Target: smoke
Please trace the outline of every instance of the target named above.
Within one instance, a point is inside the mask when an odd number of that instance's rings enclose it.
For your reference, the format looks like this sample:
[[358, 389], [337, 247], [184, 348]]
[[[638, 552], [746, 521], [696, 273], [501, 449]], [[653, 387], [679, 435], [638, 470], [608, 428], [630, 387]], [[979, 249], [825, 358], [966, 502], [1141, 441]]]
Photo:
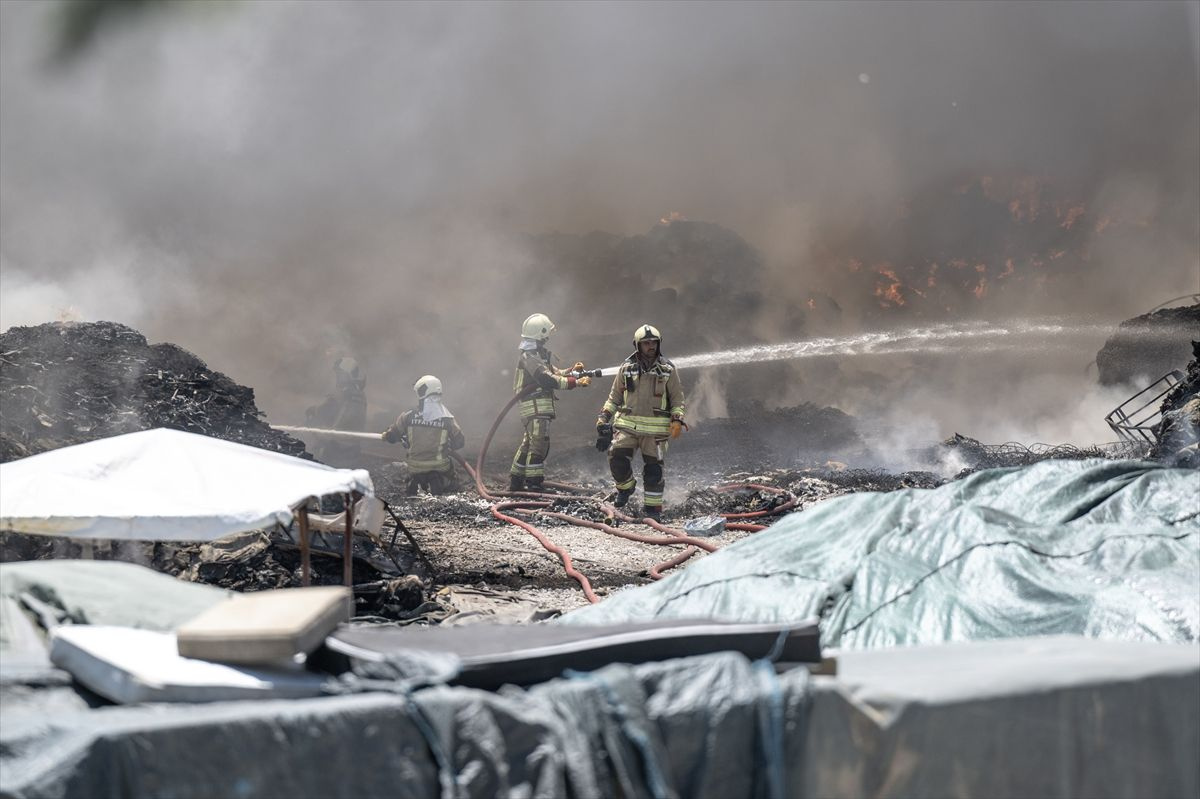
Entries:
[[[196, 4], [110, 26], [75, 63], [51, 66], [53, 3], [0, 2], [0, 325], [28, 324], [69, 315], [126, 322], [156, 341], [176, 342], [255, 390], [272, 421], [295, 421], [331, 387], [329, 351], [349, 353], [366, 366], [372, 415], [387, 417], [411, 403], [411, 381], [425, 372], [443, 377], [449, 405], [477, 430], [506, 397], [519, 323], [529, 312], [546, 311], [559, 325], [555, 351], [605, 367], [624, 357], [632, 302], [620, 280], [546, 267], [534, 236], [555, 232], [641, 235], [672, 211], [736, 231], [762, 255], [762, 271], [719, 288], [765, 297], [749, 322], [714, 294], [704, 337], [668, 339], [671, 355], [727, 344], [720, 331], [751, 326], [763, 340], [794, 338], [794, 310], [820, 291], [838, 308], [827, 330], [880, 323], [878, 299], [828, 257], [888, 225], [890, 248], [911, 239], [896, 208], [970, 175], [1033, 176], [1090, 213], [1091, 232], [1105, 215], [1121, 220], [1118, 232], [1084, 236], [1088, 272], [1069, 293], [1021, 284], [992, 312], [1070, 314], [1111, 323], [1200, 286], [1200, 116], [1195, 3], [414, 4], [311, 2]], [[978, 363], [952, 362], [928, 393], [889, 389], [893, 407], [924, 401], [947, 415], [982, 392]], [[828, 384], [792, 381], [771, 399], [820, 398], [852, 412], [869, 408], [836, 373]], [[1058, 364], [1035, 355], [1000, 370], [991, 362], [984, 384], [1019, 385], [1022, 372], [1053, 374]], [[992, 429], [1053, 436], [1054, 429], [1008, 425], [1012, 413], [964, 431], [990, 440]], [[1072, 374], [1032, 389], [1079, 397], [1087, 384]], [[724, 405], [711, 377], [700, 376], [706, 415]], [[992, 222], [972, 219], [954, 233], [961, 241], [979, 240]], [[564, 414], [591, 417], [601, 399], [565, 400]], [[823, 333], [818, 313], [807, 314], [804, 333]]]

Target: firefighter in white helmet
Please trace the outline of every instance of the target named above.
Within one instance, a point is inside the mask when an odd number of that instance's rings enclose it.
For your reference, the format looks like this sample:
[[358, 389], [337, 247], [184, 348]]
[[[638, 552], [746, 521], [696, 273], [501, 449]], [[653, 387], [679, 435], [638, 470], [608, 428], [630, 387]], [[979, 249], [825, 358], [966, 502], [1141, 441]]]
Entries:
[[442, 402], [442, 383], [435, 375], [424, 375], [413, 386], [418, 399], [418, 406], [401, 414], [390, 428], [380, 435], [382, 439], [390, 443], [400, 443], [408, 450], [406, 459], [408, 468], [407, 494], [412, 495], [422, 489], [435, 494], [452, 492], [457, 488], [455, 470], [448, 451], [461, 449], [464, 445], [464, 435], [454, 417]]
[[614, 505], [621, 507], [627, 504], [636, 487], [632, 463], [634, 452], [642, 452], [644, 493], [643, 508], [645, 516], [656, 518], [661, 516], [665, 483], [664, 461], [669, 440], [678, 438], [684, 428], [685, 398], [678, 370], [661, 352], [661, 334], [653, 325], [643, 324], [635, 331], [633, 339], [635, 350], [619, 368], [608, 397], [597, 419], [597, 448], [608, 453], [610, 470], [618, 490]]
[[549, 422], [555, 418], [555, 390], [567, 390], [590, 385], [590, 376], [576, 377], [569, 373], [581, 371], [584, 367], [583, 362], [577, 362], [568, 370], [559, 369], [554, 364], [555, 358], [545, 346], [555, 326], [545, 314], [534, 313], [523, 322], [519, 347], [519, 356], [514, 376], [513, 392], [522, 396], [519, 406], [521, 418], [525, 428], [523, 439], [514, 456], [510, 471], [510, 491], [541, 491], [544, 482], [546, 457], [549, 451]]

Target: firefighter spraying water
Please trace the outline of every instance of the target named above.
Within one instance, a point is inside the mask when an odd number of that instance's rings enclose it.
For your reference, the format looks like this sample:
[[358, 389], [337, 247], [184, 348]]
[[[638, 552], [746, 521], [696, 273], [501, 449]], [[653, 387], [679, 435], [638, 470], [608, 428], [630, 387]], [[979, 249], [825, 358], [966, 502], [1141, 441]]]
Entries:
[[514, 374], [513, 393], [520, 398], [520, 415], [525, 428], [524, 436], [513, 458], [510, 470], [510, 491], [541, 491], [545, 477], [545, 462], [550, 446], [549, 424], [556, 418], [556, 390], [568, 390], [589, 386], [592, 378], [584, 373], [584, 363], [576, 362], [570, 370], [559, 369], [554, 364], [555, 359], [546, 344], [556, 327], [545, 314], [535, 313], [526, 318], [522, 325], [518, 360]]
[[648, 323], [638, 327], [633, 336], [634, 352], [626, 360], [616, 375], [609, 395], [597, 419], [597, 449], [607, 452], [611, 471], [617, 490], [614, 506], [624, 507], [637, 487], [631, 464], [635, 452], [641, 451], [643, 464], [644, 514], [654, 519], [661, 516], [665, 483], [665, 458], [669, 440], [678, 438], [684, 426], [685, 398], [678, 371], [673, 363], [661, 354], [661, 333]]

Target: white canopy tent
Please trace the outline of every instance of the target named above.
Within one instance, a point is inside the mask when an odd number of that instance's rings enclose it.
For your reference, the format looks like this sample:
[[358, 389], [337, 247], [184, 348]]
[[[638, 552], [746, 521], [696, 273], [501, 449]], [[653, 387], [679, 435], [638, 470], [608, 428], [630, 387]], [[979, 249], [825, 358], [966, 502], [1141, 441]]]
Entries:
[[310, 497], [356, 492], [373, 498], [373, 485], [367, 470], [335, 468], [279, 453], [196, 434], [162, 428], [117, 436], [60, 449], [0, 465], [0, 530], [80, 538], [157, 541], [210, 541], [232, 533], [292, 523], [294, 509]]

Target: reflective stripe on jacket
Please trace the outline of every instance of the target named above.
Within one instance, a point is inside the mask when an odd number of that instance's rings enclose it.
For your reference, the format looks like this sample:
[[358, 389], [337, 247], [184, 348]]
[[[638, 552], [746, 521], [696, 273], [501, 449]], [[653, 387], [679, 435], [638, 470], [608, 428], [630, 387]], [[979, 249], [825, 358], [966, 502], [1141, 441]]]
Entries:
[[453, 468], [447, 451], [463, 448], [465, 441], [463, 433], [453, 416], [448, 416], [432, 421], [426, 421], [417, 410], [408, 410], [384, 433], [385, 441], [403, 443], [408, 449], [406, 462], [412, 472], [448, 471]]
[[609, 396], [600, 417], [611, 417], [614, 429], [626, 431], [638, 435], [668, 436], [672, 419], [683, 419], [685, 411], [684, 393], [677, 369], [669, 360], [660, 356], [648, 369], [644, 369], [636, 353], [628, 358], [616, 374]]
[[559, 370], [552, 365], [552, 354], [547, 350], [540, 347], [534, 350], [525, 350], [521, 352], [514, 374], [514, 393], [519, 394], [531, 385], [537, 385], [537, 389], [520, 402], [520, 415], [523, 420], [533, 417], [555, 418], [555, 389], [565, 390], [571, 386], [572, 379], [561, 374]]

